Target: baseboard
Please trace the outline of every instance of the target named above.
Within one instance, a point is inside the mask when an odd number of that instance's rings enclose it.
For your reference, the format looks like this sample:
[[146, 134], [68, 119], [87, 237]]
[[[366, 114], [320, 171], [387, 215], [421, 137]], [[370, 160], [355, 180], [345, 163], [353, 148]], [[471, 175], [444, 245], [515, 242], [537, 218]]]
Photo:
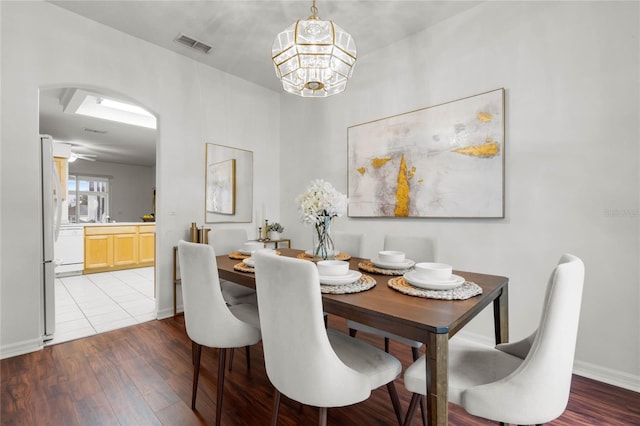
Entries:
[[[635, 375], [603, 367], [577, 360], [574, 360], [573, 373], [577, 375], [601, 382], [629, 390], [636, 392], [640, 392], [640, 376]], [[476, 333], [461, 331], [455, 336], [458, 338], [489, 346], [495, 345], [493, 339], [487, 337]]]
[[622, 388], [636, 392], [640, 392], [640, 376], [634, 375], [603, 367], [581, 361], [574, 361], [574, 374]]
[[[166, 319], [174, 316], [173, 307], [169, 307], [169, 308], [162, 309], [158, 311], [157, 315], [157, 319], [162, 320], [162, 319]], [[178, 305], [177, 308], [177, 313], [182, 313], [183, 309], [182, 305]]]
[[37, 338], [7, 345], [0, 346], [0, 359], [3, 359], [25, 354], [38, 351], [44, 348], [42, 338]]

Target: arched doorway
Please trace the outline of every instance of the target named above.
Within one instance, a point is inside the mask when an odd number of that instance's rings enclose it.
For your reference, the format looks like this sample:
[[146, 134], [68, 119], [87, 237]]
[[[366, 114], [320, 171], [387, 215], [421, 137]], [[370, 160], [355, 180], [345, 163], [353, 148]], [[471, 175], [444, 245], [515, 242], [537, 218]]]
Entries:
[[[52, 87], [40, 89], [39, 129], [41, 134], [51, 135], [55, 145], [64, 147], [56, 152], [66, 159], [66, 169], [60, 167], [65, 187], [60, 236], [54, 247], [55, 261], [59, 262], [53, 289], [45, 299], [45, 311], [55, 312], [55, 333], [49, 343], [58, 343], [150, 320], [156, 318], [154, 254], [155, 246], [154, 239], [155, 223], [142, 222], [142, 218], [155, 213], [156, 141], [155, 117], [152, 113], [143, 126], [126, 121], [126, 116], [144, 116], [141, 106], [127, 97], [110, 90], [82, 87]], [[103, 247], [116, 247], [113, 252], [128, 258], [111, 259], [110, 266], [92, 264], [88, 269], [84, 250], [85, 232], [89, 229], [93, 231], [106, 231], [108, 242], [104, 242]], [[93, 109], [106, 109], [113, 117], [109, 118], [87, 115], [83, 105]]]

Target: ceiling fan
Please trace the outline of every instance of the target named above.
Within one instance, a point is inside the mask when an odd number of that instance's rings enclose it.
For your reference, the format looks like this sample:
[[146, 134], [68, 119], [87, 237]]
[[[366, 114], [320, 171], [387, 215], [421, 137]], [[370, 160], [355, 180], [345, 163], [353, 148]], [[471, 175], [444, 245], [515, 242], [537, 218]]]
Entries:
[[82, 154], [74, 153], [72, 152], [68, 160], [69, 162], [73, 162], [77, 160], [78, 159], [90, 161], [96, 161], [96, 155], [90, 154]]

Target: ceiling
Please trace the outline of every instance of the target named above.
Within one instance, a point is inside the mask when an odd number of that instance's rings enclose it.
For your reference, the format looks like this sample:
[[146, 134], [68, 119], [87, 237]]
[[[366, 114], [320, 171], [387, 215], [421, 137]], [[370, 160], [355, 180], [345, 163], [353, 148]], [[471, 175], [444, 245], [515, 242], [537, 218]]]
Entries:
[[[274, 0], [248, 1], [242, 0], [176, 1], [141, 1], [91, 0], [49, 1], [55, 5], [131, 35], [277, 92], [283, 92], [271, 62], [271, 46], [276, 35], [295, 21], [310, 16], [311, 0]], [[317, 3], [319, 18], [332, 20], [355, 38], [359, 58], [367, 55], [477, 5], [481, 1], [417, 1], [395, 0], [391, 1], [365, 0], [321, 1]], [[134, 126], [113, 124], [106, 121], [64, 113], [59, 100], [63, 91], [59, 89], [41, 93], [41, 132], [50, 134], [57, 140], [74, 141], [76, 153], [97, 154], [97, 160], [128, 164], [155, 165], [155, 131]], [[192, 49], [174, 41], [179, 32], [213, 47], [207, 54]], [[107, 130], [106, 134], [85, 132], [83, 128]], [[353, 78], [357, 78], [357, 66]]]
[[[154, 166], [156, 157], [156, 130], [144, 127], [119, 123], [118, 122], [69, 113], [63, 111], [64, 102], [68, 92], [66, 88], [44, 90], [40, 91], [40, 133], [51, 135], [55, 140], [71, 144], [73, 153], [95, 155], [96, 161], [145, 166]], [[107, 96], [109, 93], [94, 93]], [[78, 162], [86, 161], [78, 158]]]

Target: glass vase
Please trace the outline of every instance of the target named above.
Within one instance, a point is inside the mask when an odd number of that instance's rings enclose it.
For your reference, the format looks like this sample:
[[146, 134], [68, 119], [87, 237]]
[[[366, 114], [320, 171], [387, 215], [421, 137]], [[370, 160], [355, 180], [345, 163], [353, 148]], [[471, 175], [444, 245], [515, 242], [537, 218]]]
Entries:
[[331, 226], [331, 216], [321, 216], [315, 226], [315, 231], [313, 235], [313, 250], [314, 256], [325, 260], [334, 257], [334, 244], [332, 239], [330, 230]]

